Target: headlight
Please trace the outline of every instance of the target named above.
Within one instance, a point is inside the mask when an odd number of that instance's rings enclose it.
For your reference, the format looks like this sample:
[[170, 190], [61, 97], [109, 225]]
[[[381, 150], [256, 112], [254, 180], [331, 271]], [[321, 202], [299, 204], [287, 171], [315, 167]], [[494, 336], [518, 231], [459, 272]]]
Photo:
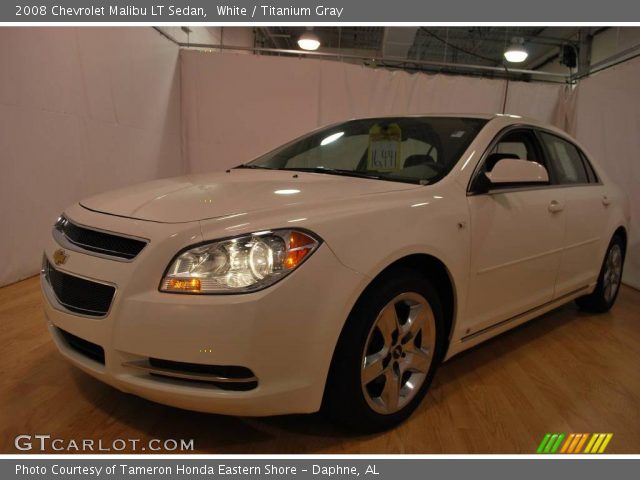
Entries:
[[179, 254], [172, 262], [166, 272], [160, 286], [160, 291], [198, 294], [217, 293], [232, 293], [249, 292], [261, 289], [273, 284], [298, 267], [321, 243], [309, 233], [296, 230], [275, 230], [273, 231], [259, 232], [247, 235], [200, 245]]

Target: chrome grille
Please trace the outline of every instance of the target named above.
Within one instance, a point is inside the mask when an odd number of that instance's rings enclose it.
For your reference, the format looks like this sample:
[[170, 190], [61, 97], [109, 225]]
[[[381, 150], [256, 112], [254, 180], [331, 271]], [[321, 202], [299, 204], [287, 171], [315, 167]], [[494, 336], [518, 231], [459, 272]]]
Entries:
[[54, 226], [54, 236], [56, 236], [56, 232], [63, 237], [63, 239], [79, 249], [96, 253], [107, 256], [130, 260], [134, 259], [146, 246], [147, 241], [92, 229], [75, 224], [65, 217], [61, 216]]

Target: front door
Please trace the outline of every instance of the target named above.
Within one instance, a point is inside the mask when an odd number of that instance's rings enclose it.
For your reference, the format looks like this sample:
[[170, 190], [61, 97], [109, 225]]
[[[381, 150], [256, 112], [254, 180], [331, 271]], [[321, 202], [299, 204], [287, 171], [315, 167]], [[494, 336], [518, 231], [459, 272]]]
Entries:
[[[566, 218], [564, 210], [564, 189], [551, 186], [530, 186], [508, 187], [481, 194], [468, 196], [472, 240], [469, 285], [466, 313], [468, 329], [465, 334], [472, 334], [551, 301], [553, 297], [555, 282], [562, 251]], [[491, 150], [480, 171], [493, 169], [492, 160], [506, 156], [534, 161], [546, 165], [540, 144], [532, 131], [525, 129], [516, 129], [505, 133]]]

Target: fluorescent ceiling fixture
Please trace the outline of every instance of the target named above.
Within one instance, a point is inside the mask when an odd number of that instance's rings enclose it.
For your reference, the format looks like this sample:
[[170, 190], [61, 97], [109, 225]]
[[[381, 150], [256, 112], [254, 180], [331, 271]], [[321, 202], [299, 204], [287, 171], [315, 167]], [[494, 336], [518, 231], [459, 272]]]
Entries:
[[335, 141], [344, 135], [344, 131], [341, 131], [328, 136], [321, 141], [321, 146], [323, 146], [331, 143]]
[[524, 47], [524, 40], [518, 37], [514, 37], [511, 44], [504, 53], [504, 56], [507, 61], [513, 63], [519, 63], [523, 62], [527, 59], [528, 55], [527, 51]]
[[317, 35], [310, 31], [306, 31], [299, 37], [298, 42], [299, 47], [304, 50], [317, 50], [320, 45], [320, 41]]
[[283, 190], [278, 190], [274, 191], [275, 194], [282, 195], [289, 195], [296, 194], [300, 192], [300, 190], [296, 189], [281, 189]]

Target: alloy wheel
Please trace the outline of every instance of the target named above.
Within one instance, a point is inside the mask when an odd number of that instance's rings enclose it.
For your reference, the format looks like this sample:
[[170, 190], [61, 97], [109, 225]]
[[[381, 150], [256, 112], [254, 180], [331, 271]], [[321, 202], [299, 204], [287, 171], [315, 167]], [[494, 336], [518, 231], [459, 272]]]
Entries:
[[383, 307], [369, 332], [362, 357], [361, 372], [361, 385], [367, 403], [376, 412], [382, 414], [392, 414], [398, 412], [408, 404], [420, 390], [426, 379], [433, 360], [436, 337], [436, 331], [434, 314], [427, 300], [420, 294], [411, 292], [398, 295]]
[[618, 290], [621, 281], [622, 267], [622, 251], [620, 245], [614, 244], [609, 251], [607, 256], [603, 278], [603, 296], [608, 303], [612, 302]]

